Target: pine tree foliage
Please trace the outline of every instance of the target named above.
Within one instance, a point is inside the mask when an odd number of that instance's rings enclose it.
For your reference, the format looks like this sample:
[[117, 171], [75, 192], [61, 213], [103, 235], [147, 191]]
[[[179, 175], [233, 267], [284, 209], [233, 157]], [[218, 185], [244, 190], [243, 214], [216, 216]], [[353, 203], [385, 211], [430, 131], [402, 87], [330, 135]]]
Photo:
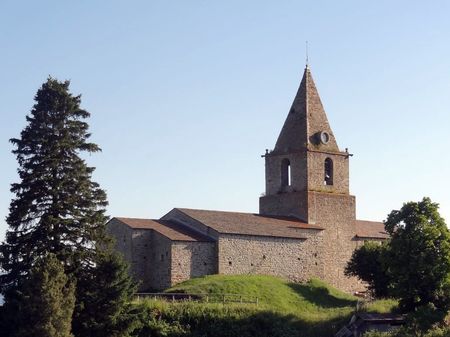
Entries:
[[[72, 317], [72, 331], [76, 337], [101, 336], [127, 336], [134, 317], [130, 311], [129, 302], [135, 289], [124, 263], [111, 252], [111, 242], [106, 232], [105, 208], [107, 204], [105, 192], [91, 179], [94, 168], [87, 165], [81, 155], [101, 151], [97, 145], [89, 142], [90, 134], [85, 120], [91, 115], [80, 107], [81, 97], [70, 94], [68, 81], [62, 82], [49, 77], [38, 91], [30, 115], [26, 117], [28, 123], [18, 139], [11, 139], [19, 165], [18, 173], [21, 181], [12, 185], [11, 190], [14, 195], [7, 220], [9, 226], [5, 242], [0, 245], [0, 267], [5, 273], [0, 276], [0, 290], [5, 296], [5, 307], [2, 314], [7, 318], [3, 327], [7, 334], [14, 335], [21, 324], [14, 324], [16, 313], [21, 311], [23, 304], [21, 292], [30, 277], [38, 277], [31, 272], [38, 262], [50, 254], [63, 264], [65, 276], [76, 281], [76, 299]], [[30, 293], [30, 300], [40, 302], [39, 297], [35, 299]], [[49, 325], [44, 329], [51, 333], [52, 329]], [[27, 312], [35, 312], [29, 307]]]
[[64, 266], [52, 253], [41, 260], [33, 267], [29, 276], [20, 286], [14, 303], [7, 305], [15, 305], [17, 309], [13, 319], [16, 323], [16, 330], [10, 335], [13, 337], [73, 337], [71, 330], [72, 316], [75, 304], [75, 286], [74, 281], [69, 279], [64, 272]]
[[84, 273], [78, 280], [77, 297], [83, 305], [76, 313], [74, 318], [73, 331], [78, 336], [91, 337], [124, 337], [129, 336], [134, 327], [136, 316], [131, 305], [130, 300], [136, 289], [136, 285], [129, 276], [128, 271], [128, 266], [119, 254], [109, 251], [105, 251], [98, 255], [96, 266], [89, 273]]
[[13, 152], [16, 156], [19, 164], [18, 172], [21, 182], [12, 184], [11, 191], [15, 196], [10, 205], [10, 212], [7, 218], [9, 229], [6, 235], [6, 242], [0, 246], [0, 264], [6, 273], [0, 277], [0, 285], [3, 292], [28, 273], [35, 260], [44, 256], [47, 252], [54, 253], [60, 260], [65, 262], [66, 270], [73, 270], [82, 265], [89, 264], [95, 251], [95, 243], [105, 239], [104, 226], [107, 219], [105, 216], [106, 194], [91, 178], [94, 168], [88, 166], [80, 156], [83, 152], [90, 153], [100, 151], [97, 145], [89, 142], [88, 124], [84, 120], [91, 114], [80, 108], [80, 96], [73, 96], [69, 91], [69, 81], [60, 82], [50, 77], [37, 92], [31, 114], [26, 117], [28, 124], [22, 132], [20, 138], [10, 140], [16, 147]]

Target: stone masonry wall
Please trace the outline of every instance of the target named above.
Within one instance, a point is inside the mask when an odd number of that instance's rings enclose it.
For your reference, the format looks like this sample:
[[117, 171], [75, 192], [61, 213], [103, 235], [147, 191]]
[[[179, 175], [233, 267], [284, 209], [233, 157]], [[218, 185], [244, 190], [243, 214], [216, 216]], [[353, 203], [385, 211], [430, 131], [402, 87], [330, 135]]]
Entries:
[[356, 232], [355, 225], [355, 197], [350, 195], [344, 195], [331, 193], [309, 192], [310, 223], [315, 223], [326, 229], [323, 232], [323, 264], [325, 272], [324, 277], [325, 281], [344, 291], [352, 292], [364, 289], [360, 282], [355, 278], [350, 278], [344, 275], [344, 269], [353, 252], [356, 247], [354, 237]]
[[289, 193], [281, 193], [274, 195], [268, 195], [260, 197], [259, 206], [259, 213], [266, 215], [293, 216], [298, 218], [306, 222], [308, 218], [307, 209], [308, 211], [307, 202], [307, 194], [304, 192], [291, 192]]
[[[298, 151], [296, 152], [281, 154], [269, 153], [265, 158], [266, 190], [266, 196], [288, 191], [299, 191], [307, 189], [307, 166], [306, 157], [304, 151]], [[291, 186], [282, 187], [282, 180], [281, 176], [282, 168], [282, 163], [285, 159], [289, 160], [291, 173]]]
[[154, 231], [153, 236], [151, 251], [151, 255], [150, 264], [147, 265], [147, 268], [150, 274], [149, 281], [149, 290], [162, 290], [167, 288], [172, 285], [171, 277], [172, 253], [172, 241], [166, 237]]
[[172, 241], [166, 237], [155, 231], [148, 229], [134, 229], [115, 219], [113, 219], [108, 223], [107, 230], [115, 238], [115, 249], [121, 253], [130, 267], [130, 272], [134, 279], [140, 283], [138, 291], [143, 291], [162, 290], [182, 281], [195, 277], [217, 273], [217, 246], [216, 242], [198, 242]]
[[151, 256], [151, 240], [153, 234], [151, 230], [141, 229], [134, 229], [132, 233], [132, 254], [131, 269], [133, 276], [134, 274], [135, 279], [142, 282], [141, 286], [142, 290], [145, 290], [145, 285], [151, 283], [151, 273], [149, 267], [150, 260]]
[[314, 276], [323, 278], [322, 251], [320, 248], [322, 245], [322, 231], [302, 230], [307, 239], [298, 239], [240, 235], [220, 235], [218, 247], [218, 258], [219, 262], [218, 269], [219, 274], [264, 274], [278, 276], [296, 282], [307, 280]]
[[131, 274], [136, 281], [141, 282], [139, 290], [146, 290], [151, 282], [151, 272], [149, 268], [149, 263], [151, 256], [150, 252], [152, 237], [152, 231], [143, 229], [137, 230], [129, 227], [116, 219], [113, 219], [107, 223], [107, 230], [110, 235], [112, 235], [115, 241], [115, 249], [122, 254], [123, 258], [129, 265]]
[[[320, 152], [316, 152], [308, 151], [308, 190], [313, 191], [320, 191], [344, 194], [349, 194], [349, 160], [346, 156], [338, 154], [332, 154]], [[333, 162], [333, 185], [324, 185], [324, 163], [327, 158], [330, 158]]]
[[216, 274], [218, 269], [217, 264], [217, 249], [216, 242], [183, 242], [174, 242], [172, 246], [171, 275], [171, 285], [179, 283], [192, 278], [207, 275]]
[[128, 226], [125, 225], [119, 221], [113, 218], [107, 224], [106, 229], [109, 235], [113, 236], [114, 242], [114, 246], [116, 250], [120, 252], [126, 261], [131, 265], [132, 259], [132, 234], [133, 230]]

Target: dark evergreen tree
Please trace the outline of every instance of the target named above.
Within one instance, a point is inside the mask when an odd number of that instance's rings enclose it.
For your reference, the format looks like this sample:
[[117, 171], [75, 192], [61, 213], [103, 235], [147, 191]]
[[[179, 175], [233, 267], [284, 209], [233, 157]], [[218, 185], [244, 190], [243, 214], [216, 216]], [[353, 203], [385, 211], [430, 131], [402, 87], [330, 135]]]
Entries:
[[20, 278], [27, 275], [35, 260], [44, 256], [49, 252], [55, 254], [59, 260], [64, 261], [66, 270], [71, 272], [91, 262], [95, 253], [96, 243], [106, 240], [104, 226], [107, 220], [105, 215], [106, 195], [97, 183], [90, 181], [94, 168], [88, 166], [80, 156], [82, 152], [90, 153], [100, 151], [97, 145], [89, 142], [88, 124], [84, 120], [91, 114], [80, 108], [80, 96], [73, 96], [69, 91], [69, 81], [60, 82], [50, 77], [38, 91], [35, 97], [36, 102], [30, 115], [26, 117], [28, 124], [22, 132], [20, 139], [10, 139], [17, 148], [12, 152], [16, 155], [19, 165], [18, 171], [21, 182], [12, 184], [11, 192], [16, 196], [11, 203], [7, 222], [9, 226], [6, 236], [6, 242], [0, 245], [0, 263], [6, 273], [0, 277], [0, 284], [2, 293], [18, 282]]
[[[87, 313], [105, 311], [109, 304], [115, 310], [127, 310], [125, 297], [129, 301], [132, 290], [130, 280], [120, 273], [108, 275], [109, 279], [103, 278], [104, 271], [101, 266], [107, 264], [111, 258], [110, 242], [105, 229], [106, 220], [105, 209], [107, 204], [105, 192], [91, 178], [94, 168], [87, 165], [81, 154], [101, 151], [97, 145], [89, 142], [88, 124], [84, 121], [91, 115], [80, 107], [80, 96], [73, 96], [69, 91], [69, 81], [60, 82], [50, 77], [37, 92], [31, 114], [26, 117], [28, 124], [22, 132], [20, 138], [10, 140], [16, 147], [13, 151], [18, 161], [20, 182], [12, 185], [11, 191], [15, 196], [10, 205], [10, 211], [7, 221], [9, 228], [6, 235], [6, 241], [0, 245], [0, 268], [4, 268], [5, 274], [0, 276], [0, 290], [5, 296], [7, 308], [13, 308], [8, 302], [14, 302], [22, 284], [27, 279], [34, 264], [49, 253], [54, 254], [64, 265], [65, 273], [77, 280], [75, 318], [85, 318]], [[110, 303], [102, 302], [103, 291], [116, 282], [115, 276], [123, 277], [124, 286], [115, 288], [117, 293], [110, 297]], [[104, 280], [104, 284], [98, 285], [91, 284], [89, 295], [85, 294], [86, 285], [91, 277], [93, 282]], [[107, 323], [91, 321], [93, 325]]]
[[15, 303], [6, 303], [15, 307], [14, 316], [10, 318], [14, 321], [16, 327], [11, 333], [11, 337], [73, 337], [71, 330], [72, 319], [75, 303], [75, 286], [74, 281], [69, 279], [65, 273], [63, 265], [53, 254], [50, 254], [37, 262], [26, 279], [22, 279], [21, 283], [15, 298]]
[[135, 326], [135, 322], [136, 314], [133, 310], [130, 300], [136, 289], [136, 285], [129, 276], [128, 271], [128, 266], [119, 254], [106, 251], [98, 255], [98, 260], [95, 267], [89, 272], [85, 273], [78, 279], [79, 285], [77, 291], [77, 296], [84, 305], [84, 309], [77, 312], [74, 318], [73, 331], [78, 336], [91, 337], [122, 337], [129, 336]]

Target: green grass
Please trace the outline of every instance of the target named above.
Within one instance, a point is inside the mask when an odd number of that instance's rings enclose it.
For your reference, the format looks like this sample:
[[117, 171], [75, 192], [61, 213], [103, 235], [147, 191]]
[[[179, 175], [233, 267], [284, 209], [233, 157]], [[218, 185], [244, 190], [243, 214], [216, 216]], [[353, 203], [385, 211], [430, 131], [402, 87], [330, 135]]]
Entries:
[[[214, 275], [189, 280], [165, 291], [170, 292], [221, 294], [239, 294], [258, 297], [259, 305], [249, 304], [189, 303], [172, 303], [160, 301], [147, 301], [139, 303], [148, 311], [152, 333], [138, 335], [143, 337], [148, 336], [212, 336], [217, 337], [236, 336], [274, 336], [302, 336], [309, 337], [330, 336], [349, 320], [356, 307], [357, 298], [342, 292], [317, 279], [301, 284], [291, 283], [279, 278], [269, 276], [251, 275], [228, 276], [222, 275]], [[366, 310], [373, 312], [389, 312], [396, 303], [390, 300], [373, 302]]]
[[[356, 297], [342, 292], [318, 279], [313, 279], [306, 283], [292, 283], [276, 277], [261, 275], [212, 275], [189, 280], [167, 290], [165, 292], [197, 293], [220, 294], [240, 294], [258, 297], [260, 308], [276, 311], [295, 313], [302, 315], [315, 316], [320, 317], [324, 315], [327, 316], [334, 314], [346, 313], [355, 309], [357, 301]], [[395, 302], [391, 300], [384, 300], [373, 303], [367, 307], [372, 312], [385, 312], [390, 311]]]

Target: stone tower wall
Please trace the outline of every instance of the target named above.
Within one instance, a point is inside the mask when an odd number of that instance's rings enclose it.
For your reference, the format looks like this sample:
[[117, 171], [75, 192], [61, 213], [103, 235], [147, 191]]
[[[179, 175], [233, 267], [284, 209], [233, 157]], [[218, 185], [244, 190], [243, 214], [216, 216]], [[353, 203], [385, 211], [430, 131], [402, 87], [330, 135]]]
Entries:
[[260, 214], [270, 215], [285, 216], [293, 216], [298, 218], [306, 222], [308, 218], [308, 205], [307, 194], [303, 192], [292, 192], [288, 193], [281, 193], [273, 195], [267, 195], [260, 198], [259, 204]]
[[[273, 195], [289, 191], [301, 191], [307, 189], [307, 164], [304, 152], [295, 152], [297, 153], [281, 154], [270, 154], [265, 156], [266, 188], [266, 195]], [[282, 163], [284, 159], [289, 160], [291, 168], [291, 186], [282, 186], [282, 180], [281, 176], [282, 168]]]
[[355, 197], [350, 195], [344, 195], [332, 193], [314, 192], [309, 192], [308, 195], [310, 211], [310, 223], [315, 223], [324, 228], [322, 249], [323, 251], [323, 266], [325, 271], [324, 280], [338, 288], [345, 291], [352, 292], [356, 290], [361, 290], [361, 283], [354, 278], [350, 278], [344, 275], [344, 269], [352, 254], [356, 246], [354, 239], [356, 231], [355, 224]]
[[[313, 191], [319, 191], [345, 194], [349, 195], [349, 160], [347, 156], [341, 154], [325, 153], [324, 152], [308, 151], [307, 169], [308, 171], [308, 190]], [[333, 185], [324, 185], [324, 175], [325, 171], [324, 164], [327, 158], [331, 159], [333, 163]]]

